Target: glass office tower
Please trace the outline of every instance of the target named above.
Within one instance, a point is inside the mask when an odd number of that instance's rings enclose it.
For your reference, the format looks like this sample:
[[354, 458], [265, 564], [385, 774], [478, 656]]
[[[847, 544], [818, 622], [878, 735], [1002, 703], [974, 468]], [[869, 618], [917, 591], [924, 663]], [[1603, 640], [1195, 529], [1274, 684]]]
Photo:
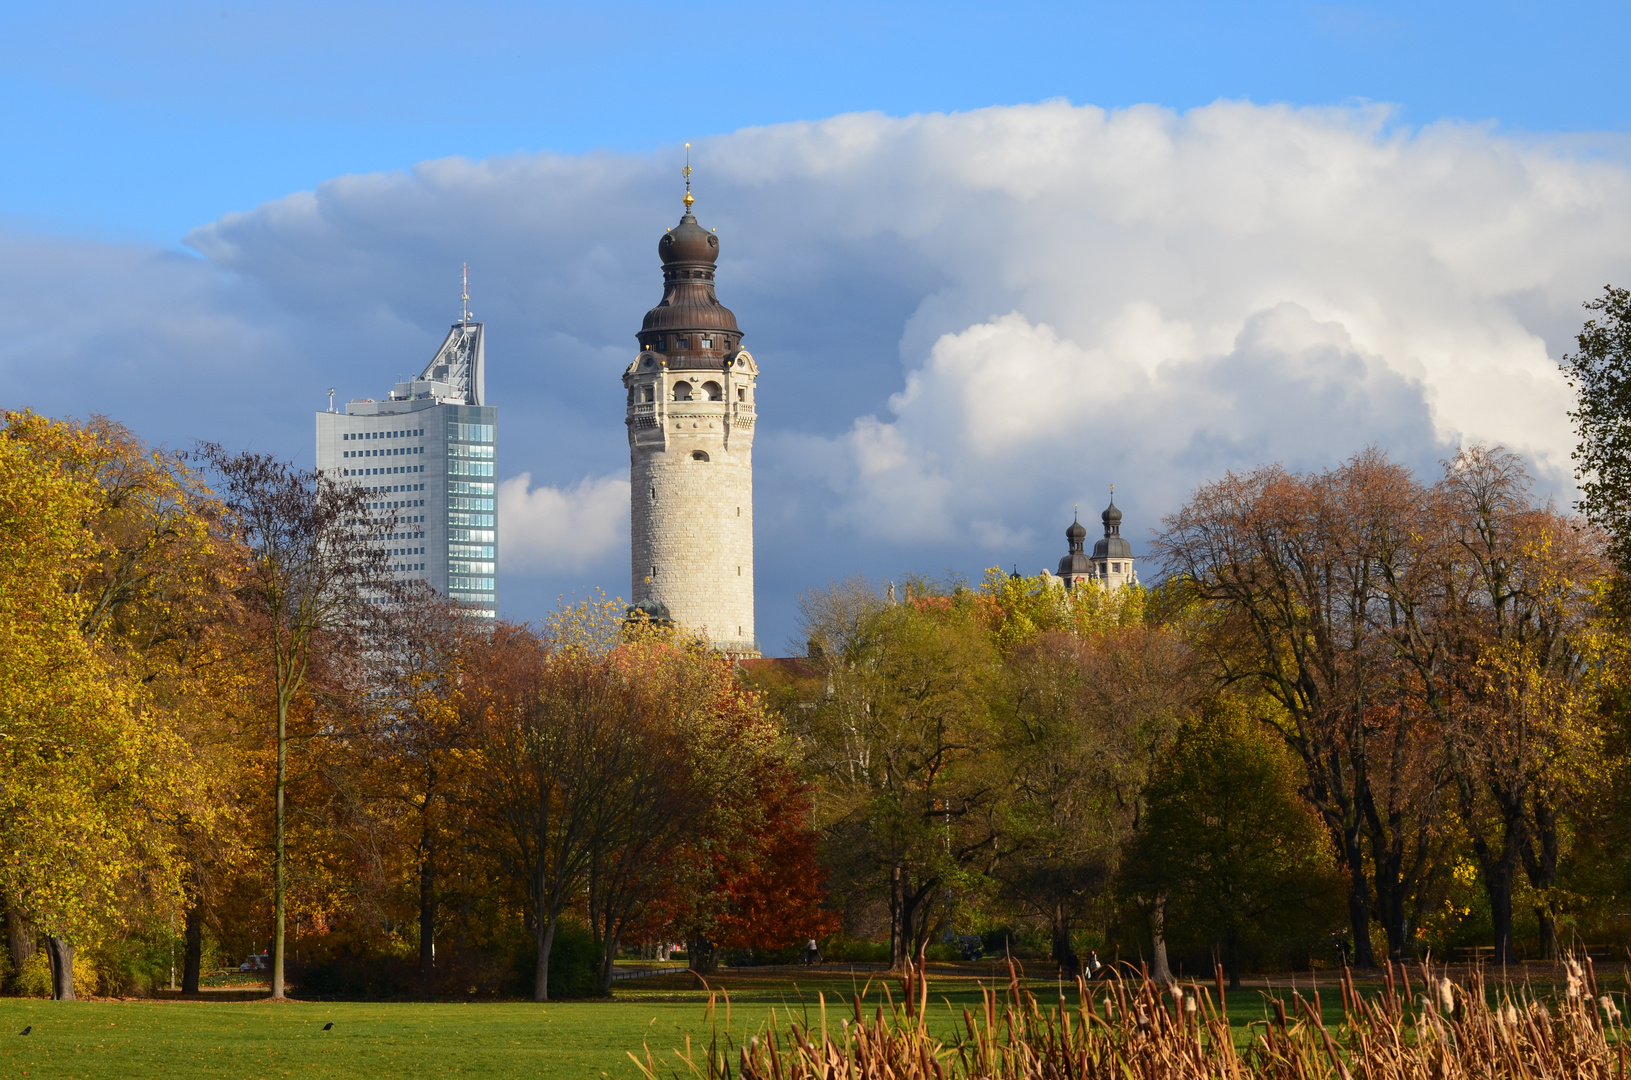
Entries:
[[386, 400], [355, 399], [346, 403], [345, 412], [317, 412], [316, 455], [318, 469], [336, 479], [365, 488], [371, 512], [387, 519], [394, 514], [399, 527], [387, 536], [392, 569], [400, 580], [422, 580], [466, 606], [472, 615], [496, 619], [496, 409], [484, 403], [484, 326], [467, 318], [453, 326], [432, 360], [417, 379], [398, 383]]

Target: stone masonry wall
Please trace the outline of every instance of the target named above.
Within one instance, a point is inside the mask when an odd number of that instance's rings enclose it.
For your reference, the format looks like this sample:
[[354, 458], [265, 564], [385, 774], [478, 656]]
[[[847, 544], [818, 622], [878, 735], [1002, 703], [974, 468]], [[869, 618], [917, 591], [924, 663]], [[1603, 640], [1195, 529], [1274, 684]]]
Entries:
[[[646, 371], [638, 360], [624, 377], [632, 398], [628, 417], [631, 448], [631, 575], [635, 602], [653, 598], [665, 604], [677, 623], [703, 633], [713, 645], [731, 652], [755, 652], [752, 494], [753, 370], [726, 374], [723, 401], [672, 401], [672, 384], [684, 376], [700, 384], [697, 373], [672, 374], [658, 365]], [[641, 401], [646, 386], [652, 387], [653, 403]]]

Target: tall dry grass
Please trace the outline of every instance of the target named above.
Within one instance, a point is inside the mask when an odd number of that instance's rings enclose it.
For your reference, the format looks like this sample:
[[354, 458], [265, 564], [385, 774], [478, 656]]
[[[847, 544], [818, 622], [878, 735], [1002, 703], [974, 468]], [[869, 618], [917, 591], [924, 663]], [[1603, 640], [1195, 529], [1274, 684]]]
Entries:
[[1343, 1020], [1327, 1026], [1318, 996], [1265, 997], [1266, 1019], [1250, 1023], [1239, 1046], [1227, 1019], [1221, 973], [1216, 987], [1128, 980], [1078, 987], [1078, 1004], [1044, 1004], [1023, 989], [1012, 967], [1006, 991], [984, 987], [978, 1010], [962, 1009], [956, 1036], [944, 1042], [931, 1033], [929, 980], [917, 972], [906, 976], [901, 1001], [865, 1011], [859, 994], [843, 1007], [847, 1015], [833, 1023], [823, 997], [814, 1018], [775, 1020], [741, 1045], [718, 1031], [706, 1049], [686, 1047], [668, 1068], [647, 1049], [643, 1059], [630, 1054], [647, 1080], [664, 1076], [752, 1080], [1067, 1080], [1449, 1080], [1499, 1078], [1582, 1080], [1625, 1076], [1626, 1055], [1617, 1002], [1598, 988], [1590, 963], [1570, 960], [1565, 993], [1552, 1003], [1526, 988], [1490, 991], [1479, 972], [1459, 984], [1423, 965], [1413, 980], [1405, 968], [1388, 967], [1379, 993], [1361, 996], [1347, 972], [1340, 982]]

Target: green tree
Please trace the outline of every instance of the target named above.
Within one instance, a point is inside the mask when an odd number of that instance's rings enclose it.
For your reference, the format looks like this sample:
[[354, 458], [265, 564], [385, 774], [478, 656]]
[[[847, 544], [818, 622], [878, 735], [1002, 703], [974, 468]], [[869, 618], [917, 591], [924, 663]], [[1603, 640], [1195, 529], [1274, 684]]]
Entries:
[[884, 895], [890, 914], [892, 964], [903, 967], [947, 918], [950, 897], [983, 888], [998, 851], [998, 803], [1005, 792], [993, 705], [999, 659], [974, 610], [972, 593], [955, 596], [917, 596], [901, 604], [842, 605], [857, 612], [842, 648], [826, 648], [818, 661], [828, 691], [807, 710], [795, 710], [808, 766], [818, 778], [817, 812], [829, 858], [854, 895]]
[[1561, 368], [1577, 396], [1577, 408], [1569, 414], [1575, 425], [1578, 441], [1574, 456], [1582, 497], [1578, 507], [1587, 518], [1610, 534], [1615, 561], [1623, 574], [1631, 569], [1631, 290], [1606, 285], [1603, 295], [1583, 305], [1597, 315], [1587, 320], [1577, 338], [1578, 352], [1564, 356]]
[[1147, 793], [1148, 807], [1125, 862], [1124, 883], [1135, 891], [1167, 897], [1167, 933], [1175, 942], [1210, 947], [1229, 971], [1231, 986], [1238, 987], [1242, 964], [1252, 948], [1329, 929], [1344, 887], [1320, 816], [1298, 795], [1298, 767], [1285, 748], [1237, 703], [1218, 701], [1181, 733]]

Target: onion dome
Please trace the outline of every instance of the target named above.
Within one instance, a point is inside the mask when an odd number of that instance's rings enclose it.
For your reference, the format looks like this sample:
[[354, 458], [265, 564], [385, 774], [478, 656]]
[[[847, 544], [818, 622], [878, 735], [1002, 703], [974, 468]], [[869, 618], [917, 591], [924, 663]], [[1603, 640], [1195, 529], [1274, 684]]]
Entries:
[[1094, 560], [1132, 558], [1131, 545], [1118, 534], [1123, 513], [1114, 504], [1112, 487], [1111, 502], [1101, 516], [1104, 526], [1104, 538], [1096, 542], [1093, 553]]
[[655, 351], [671, 369], [704, 368], [719, 369], [740, 347], [741, 333], [734, 314], [718, 300], [715, 291], [715, 267], [719, 250], [718, 235], [700, 226], [688, 206], [677, 227], [667, 231], [658, 243], [658, 252], [662, 260], [664, 285], [662, 300], [645, 315], [638, 337], [642, 349]]
[[1066, 533], [1069, 549], [1067, 555], [1061, 559], [1057, 573], [1060, 577], [1072, 580], [1077, 577], [1092, 574], [1092, 565], [1084, 549], [1087, 530], [1080, 524], [1079, 519], [1073, 519], [1072, 525], [1067, 528]]
[[658, 243], [658, 252], [665, 267], [677, 263], [700, 264], [712, 266], [717, 262], [719, 244], [717, 235], [702, 228], [688, 209], [677, 227], [666, 232]]

